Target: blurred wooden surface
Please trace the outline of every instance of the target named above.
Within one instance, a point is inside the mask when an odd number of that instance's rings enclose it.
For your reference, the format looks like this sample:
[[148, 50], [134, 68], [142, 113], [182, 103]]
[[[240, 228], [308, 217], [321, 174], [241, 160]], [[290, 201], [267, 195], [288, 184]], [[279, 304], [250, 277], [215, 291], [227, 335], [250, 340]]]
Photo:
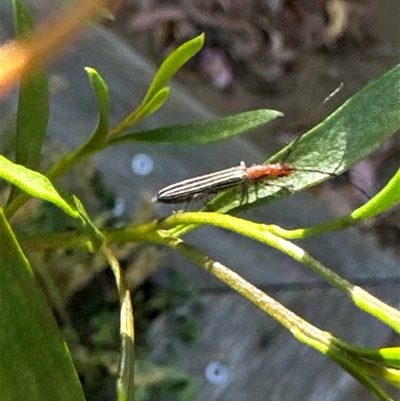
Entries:
[[[204, 312], [198, 317], [202, 327], [199, 340], [193, 347], [176, 346], [180, 349], [178, 367], [195, 377], [199, 385], [199, 401], [290, 400], [342, 400], [373, 399], [362, 386], [328, 359], [300, 344], [288, 333], [246, 300], [231, 291], [200, 269], [178, 256], [169, 254], [162, 267], [175, 266], [203, 291]], [[393, 333], [385, 326], [352, 306], [348, 299], [287, 257], [246, 239], [222, 230], [206, 228], [187, 235], [187, 241], [193, 243], [215, 259], [222, 262], [314, 324], [360, 346], [381, 346], [393, 343]], [[74, 148], [92, 131], [97, 115], [97, 105], [84, 70], [86, 65], [97, 69], [110, 86], [113, 122], [139, 104], [155, 72], [154, 66], [110, 31], [100, 27], [94, 27], [50, 69], [51, 79], [59, 86], [52, 94], [49, 136], [64, 147]], [[114, 147], [96, 157], [96, 164], [110, 187], [118, 197], [124, 199], [129, 213], [134, 211], [141, 196], [149, 199], [161, 187], [178, 180], [235, 165], [242, 161], [253, 163], [265, 160], [267, 155], [243, 136], [226, 142], [196, 147], [136, 144]], [[399, 305], [399, 261], [378, 249], [370, 239], [363, 237], [355, 228], [306, 241], [304, 246], [311, 254], [354, 283], [374, 282], [373, 287], [363, 286], [391, 305]], [[244, 217], [288, 227], [308, 226], [329, 218], [327, 208], [307, 193], [301, 193], [283, 201], [246, 213]], [[163, 108], [139, 125], [137, 130], [181, 123], [188, 123], [213, 118], [214, 114], [178, 85], [171, 83], [171, 97]], [[168, 342], [168, 321], [160, 318], [152, 327], [152, 338], [156, 346], [154, 360], [169, 364], [164, 352]], [[147, 176], [136, 175], [131, 168], [131, 159], [138, 154], [147, 154], [154, 162], [154, 170]], [[2, 38], [9, 35], [12, 20], [8, 10], [2, 9]], [[220, 385], [206, 378], [205, 370], [214, 366], [215, 379], [221, 378]], [[8, 98], [2, 114], [15, 104], [15, 94]], [[160, 206], [159, 215], [168, 215], [172, 208]], [[319, 282], [322, 287], [308, 287]]]

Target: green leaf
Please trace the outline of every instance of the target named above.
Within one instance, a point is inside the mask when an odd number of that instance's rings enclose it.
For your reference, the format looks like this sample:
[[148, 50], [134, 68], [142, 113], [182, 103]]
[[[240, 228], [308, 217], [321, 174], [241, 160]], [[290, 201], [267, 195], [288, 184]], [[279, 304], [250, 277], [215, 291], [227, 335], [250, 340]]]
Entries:
[[394, 401], [381, 385], [371, 377], [371, 369], [356, 358], [348, 354], [342, 352], [332, 347], [327, 354], [330, 358], [338, 364], [362, 384], [366, 387], [371, 394], [375, 395], [376, 398], [383, 401]]
[[110, 102], [110, 98], [108, 85], [100, 75], [95, 69], [88, 67], [84, 67], [87, 73], [91, 84], [95, 92], [99, 107], [99, 120], [97, 126], [88, 143], [87, 144], [87, 148], [98, 148], [102, 146], [105, 138], [108, 132], [109, 126]]
[[87, 244], [90, 251], [94, 252], [94, 251], [99, 249], [103, 243], [104, 239], [103, 235], [96, 226], [91, 220], [88, 214], [80, 200], [75, 196], [72, 197], [72, 202], [76, 209], [80, 215], [80, 219], [75, 221], [79, 222], [78, 223], [78, 228], [82, 231], [89, 234], [90, 238]]
[[126, 117], [115, 127], [113, 129], [108, 136], [108, 143], [111, 143], [113, 139], [130, 127], [138, 123], [138, 122], [154, 112], [163, 105], [168, 98], [170, 91], [168, 87], [165, 87], [157, 93], [146, 103], [142, 103], [139, 107]]
[[14, 163], [0, 154], [0, 177], [11, 183], [28, 194], [52, 203], [61, 209], [67, 214], [75, 219], [74, 222], [80, 230], [89, 234], [90, 240], [87, 245], [91, 251], [99, 248], [103, 242], [104, 238], [102, 234], [91, 220], [89, 216], [78, 198], [74, 196], [67, 195], [61, 196], [54, 187], [49, 179], [45, 176], [35, 171], [28, 169], [23, 166]]
[[109, 139], [117, 137], [128, 128], [132, 126], [159, 108], [167, 100], [169, 93], [169, 88], [165, 87], [168, 82], [177, 71], [191, 58], [200, 50], [204, 43], [204, 34], [203, 34], [185, 43], [173, 51], [164, 61], [158, 70], [143, 100], [139, 106], [116, 126], [109, 135]]
[[164, 88], [154, 95], [147, 103], [143, 104], [132, 113], [124, 119], [120, 126], [126, 127], [123, 130], [138, 123], [140, 121], [149, 115], [153, 113], [163, 105], [169, 96], [170, 90], [168, 87], [164, 87]]
[[16, 129], [16, 162], [30, 168], [36, 168], [40, 165], [42, 144], [45, 137], [49, 113], [47, 76], [44, 69], [38, 67], [28, 75], [22, 78], [20, 89]]
[[0, 275], [0, 292], [1, 296], [0, 309], [1, 320], [0, 329], [0, 379], [1, 399], [5, 401], [17, 401], [21, 400], [40, 401], [77, 401], [84, 400], [84, 396], [68, 350], [62, 338], [54, 318], [26, 257], [22, 251], [1, 209], [0, 214], [0, 244], [1, 252]]
[[[314, 169], [324, 172], [335, 174], [341, 174], [377, 149], [400, 128], [400, 65], [397, 65], [380, 77], [371, 81], [362, 89], [348, 100], [321, 123], [293, 142], [268, 161], [271, 162], [283, 162], [299, 169]], [[254, 187], [250, 184], [248, 202], [241, 208], [245, 208], [252, 204], [261, 204], [269, 202], [310, 187], [330, 178], [330, 175], [316, 172], [297, 171], [288, 177], [275, 180], [269, 180], [266, 185], [259, 184], [257, 194]], [[241, 199], [241, 191], [229, 190], [212, 200], [207, 206], [206, 210], [224, 212], [239, 208]]]
[[16, 32], [16, 34], [19, 38], [23, 38], [31, 33], [34, 28], [34, 23], [28, 9], [23, 1], [19, 0], [13, 0], [14, 19], [14, 23]]
[[[15, 152], [16, 162], [29, 168], [35, 169], [40, 165], [42, 144], [45, 137], [49, 114], [49, 97], [47, 77], [43, 63], [39, 63], [37, 66], [21, 79], [16, 126], [16, 147]], [[14, 13], [16, 29], [18, 38], [24, 37], [33, 30], [33, 22], [28, 10], [23, 2], [19, 0], [14, 0]], [[11, 192], [8, 202], [10, 203], [19, 192], [14, 188]]]
[[202, 34], [186, 42], [172, 52], [164, 61], [158, 70], [148, 90], [142, 103], [143, 106], [148, 102], [161, 90], [166, 86], [168, 82], [177, 71], [201, 49], [204, 43], [205, 38], [204, 34]]
[[241, 134], [249, 130], [257, 128], [272, 121], [276, 118], [282, 116], [282, 113], [274, 110], [267, 110], [264, 109], [246, 112], [231, 116], [225, 117], [215, 120], [197, 124], [170, 126], [172, 127], [164, 127], [142, 132], [125, 135], [117, 138], [110, 142], [112, 146], [134, 141], [183, 144], [204, 144], [221, 140]]
[[37, 172], [15, 163], [0, 155], [0, 178], [5, 180], [16, 186], [23, 191], [32, 196], [45, 200], [54, 204], [70, 216], [75, 218], [79, 217], [78, 211], [71, 207], [61, 196], [54, 187], [47, 177]]
[[160, 108], [166, 101], [169, 97], [170, 92], [170, 88], [169, 87], [165, 87], [162, 89], [153, 96], [144, 106], [140, 108], [138, 114], [137, 112], [136, 122], [141, 120], [150, 115]]

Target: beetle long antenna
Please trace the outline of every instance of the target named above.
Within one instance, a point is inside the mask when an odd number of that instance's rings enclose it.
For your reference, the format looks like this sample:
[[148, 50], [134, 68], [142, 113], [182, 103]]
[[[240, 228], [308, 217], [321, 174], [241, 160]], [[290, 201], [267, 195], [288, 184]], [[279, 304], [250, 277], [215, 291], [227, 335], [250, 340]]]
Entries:
[[[338, 174], [324, 171], [312, 169], [308, 169], [296, 168], [295, 171], [306, 172], [314, 172], [322, 174], [325, 174], [334, 177], [339, 177], [340, 175]], [[367, 199], [371, 199], [371, 196], [363, 189], [357, 185], [353, 183], [349, 182], [349, 184], [353, 186]], [[374, 186], [378, 192], [378, 188], [372, 183], [371, 182], [360, 175], [356, 173], [353, 174], [355, 174], [361, 178], [362, 178]]]
[[[306, 132], [304, 132], [298, 136], [297, 137], [290, 145], [290, 146], [286, 152], [281, 162], [284, 164], [290, 155], [293, 149], [297, 143], [302, 137]], [[323, 100], [322, 105], [323, 106], [328, 102], [343, 89], [345, 83], [341, 82], [336, 89], [335, 89]]]
[[339, 177], [339, 174], [333, 173], [332, 172], [328, 172], [316, 169], [300, 168], [295, 167], [294, 169], [295, 171], [306, 172], [313, 172], [328, 175], [334, 177]]

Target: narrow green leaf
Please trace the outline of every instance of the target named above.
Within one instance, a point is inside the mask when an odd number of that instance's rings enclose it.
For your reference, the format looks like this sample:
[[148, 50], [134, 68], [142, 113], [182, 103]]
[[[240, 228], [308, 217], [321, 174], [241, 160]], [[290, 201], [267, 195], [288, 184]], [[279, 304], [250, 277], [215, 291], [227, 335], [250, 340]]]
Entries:
[[80, 200], [75, 196], [72, 197], [72, 202], [80, 215], [80, 219], [76, 221], [79, 223], [79, 229], [86, 233], [88, 233], [90, 237], [90, 241], [87, 242], [88, 247], [92, 252], [99, 249], [103, 243], [104, 239], [103, 235], [92, 221], [90, 217]]
[[172, 127], [164, 127], [142, 132], [129, 134], [119, 137], [109, 143], [112, 145], [117, 145], [134, 141], [183, 144], [185, 145], [202, 144], [218, 141], [241, 134], [249, 130], [257, 128], [270, 122], [276, 118], [282, 116], [282, 113], [274, 110], [267, 110], [263, 109], [243, 113], [197, 124], [170, 126]]
[[192, 57], [200, 50], [204, 43], [204, 34], [203, 34], [185, 43], [173, 51], [164, 61], [158, 70], [143, 100], [139, 106], [116, 126], [109, 135], [109, 139], [112, 139], [118, 136], [127, 129], [159, 108], [165, 101], [169, 94], [169, 90], [166, 86], [168, 82], [177, 71]]
[[14, 19], [14, 23], [17, 37], [22, 38], [27, 35], [31, 33], [34, 28], [34, 23], [29, 11], [25, 3], [21, 0], [13, 0]]
[[28, 75], [22, 78], [20, 89], [16, 129], [16, 162], [30, 168], [36, 168], [40, 165], [42, 144], [45, 137], [49, 113], [47, 76], [45, 74], [45, 70], [41, 68], [33, 71]]
[[374, 348], [361, 348], [345, 342], [335, 337], [335, 342], [337, 346], [341, 348], [346, 354], [351, 355], [356, 358], [364, 361], [371, 365], [378, 367], [393, 368], [400, 368], [400, 347], [386, 347], [378, 349]]
[[54, 187], [47, 177], [35, 171], [29, 169], [21, 165], [14, 163], [8, 159], [1, 155], [0, 156], [0, 178], [5, 180], [16, 186], [23, 191], [32, 196], [45, 200], [54, 204], [70, 216], [75, 218], [79, 217], [79, 213], [70, 206], [61, 196]]
[[202, 34], [186, 42], [172, 52], [164, 61], [158, 70], [148, 90], [142, 103], [142, 105], [146, 104], [149, 101], [161, 90], [166, 86], [168, 82], [177, 71], [201, 49], [204, 43], [205, 38], [204, 34]]
[[[20, 86], [18, 108], [16, 126], [16, 147], [15, 152], [16, 162], [29, 168], [35, 169], [40, 165], [42, 144], [45, 137], [49, 114], [49, 98], [47, 77], [43, 63], [39, 63], [29, 74], [22, 77]], [[14, 0], [14, 12], [15, 24], [18, 38], [24, 37], [33, 30], [33, 22], [28, 10], [23, 2], [19, 0]], [[8, 201], [10, 203], [14, 199], [18, 192], [14, 187]]]
[[[47, 125], [49, 112], [48, 97], [48, 84], [43, 62], [35, 70], [31, 71], [29, 75], [22, 78], [19, 96], [19, 104], [17, 117], [16, 156], [17, 162], [31, 168], [35, 168], [39, 165], [40, 159], [40, 151], [45, 134]], [[17, 36], [20, 40], [33, 31], [34, 27], [33, 21], [29, 12], [25, 4], [20, 0], [14, 0], [14, 17]]]
[[[400, 128], [400, 65], [397, 65], [380, 77], [371, 81], [322, 122], [274, 156], [269, 162], [283, 161], [288, 164], [300, 169], [314, 169], [324, 172], [338, 174], [342, 173], [377, 149], [392, 135]], [[260, 204], [269, 202], [317, 184], [332, 177], [326, 174], [296, 171], [289, 177], [276, 180], [270, 180], [267, 185], [259, 185], [256, 194], [254, 187], [250, 188], [248, 201], [244, 208], [253, 203]], [[207, 205], [207, 210], [226, 212], [239, 207], [240, 201], [240, 191], [229, 190], [214, 199]]]
[[377, 349], [367, 349], [354, 346], [336, 338], [335, 342], [338, 348], [346, 355], [352, 358], [358, 362], [361, 369], [365, 370], [367, 374], [371, 377], [382, 379], [398, 387], [400, 386], [400, 372], [399, 368], [400, 356], [400, 347], [392, 347]]
[[51, 311], [41, 290], [38, 285], [32, 270], [26, 257], [20, 247], [1, 209], [0, 214], [0, 260], [0, 292], [1, 296], [0, 309], [1, 322], [0, 327], [0, 379], [1, 399], [5, 401], [17, 401], [21, 400], [40, 401], [84, 401], [84, 396], [68, 350], [62, 338]]
[[380, 385], [372, 378], [370, 374], [371, 372], [366, 365], [352, 356], [342, 352], [332, 347], [327, 354], [330, 358], [338, 364], [363, 385], [366, 387], [371, 394], [375, 395], [376, 398], [383, 401], [394, 401], [394, 399], [386, 392], [384, 388]]
[[124, 120], [124, 123], [127, 128], [136, 124], [140, 121], [160, 108], [165, 102], [168, 99], [170, 91], [169, 87], [165, 87], [154, 95], [148, 102], [144, 103], [130, 115]]
[[97, 148], [102, 146], [105, 138], [108, 132], [109, 125], [110, 103], [110, 98], [108, 85], [100, 75], [95, 69], [88, 67], [84, 67], [87, 73], [91, 84], [94, 90], [98, 102], [99, 110], [99, 120], [97, 126], [88, 143], [86, 148]]
[[170, 89], [169, 87], [165, 87], [158, 92], [145, 104], [140, 108], [138, 113], [137, 114], [135, 123], [136, 123], [148, 116], [152, 114], [160, 108], [166, 101], [169, 97], [170, 93]]
[[108, 136], [108, 144], [112, 142], [114, 137], [115, 139], [119, 134], [123, 132], [130, 127], [136, 124], [141, 120], [153, 113], [165, 103], [169, 96], [170, 91], [169, 87], [164, 87], [146, 103], [142, 103], [139, 107], [126, 117], [112, 130]]

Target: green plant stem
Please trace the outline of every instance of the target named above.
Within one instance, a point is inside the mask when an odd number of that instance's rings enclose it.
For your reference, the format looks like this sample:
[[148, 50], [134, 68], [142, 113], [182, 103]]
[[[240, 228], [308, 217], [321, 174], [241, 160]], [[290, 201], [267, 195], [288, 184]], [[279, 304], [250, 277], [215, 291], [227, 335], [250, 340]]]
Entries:
[[390, 326], [399, 333], [400, 327], [400, 312], [394, 308], [390, 307], [359, 287], [352, 284], [347, 280], [341, 277], [314, 258], [301, 248], [294, 244], [269, 232], [265, 225], [251, 222], [236, 217], [214, 213], [198, 213], [178, 213], [168, 218], [160, 224], [166, 228], [172, 228], [186, 224], [191, 225], [213, 225], [233, 231], [263, 243], [277, 249], [310, 268], [312, 271], [321, 276], [332, 285], [349, 296], [359, 308], [376, 317]]
[[[161, 243], [174, 249], [190, 260], [202, 267], [263, 310], [291, 332], [297, 340], [327, 355], [343, 367], [374, 393], [381, 400], [392, 400], [368, 375], [377, 374], [379, 369], [373, 367], [369, 362], [365, 360], [365, 356], [352, 352], [352, 346], [334, 338], [330, 333], [321, 330], [311, 325], [251, 284], [222, 264], [212, 260], [194, 247], [185, 243], [181, 238], [170, 237], [168, 229], [178, 224], [211, 224], [230, 229], [281, 249], [285, 249], [287, 254], [296, 256], [296, 260], [305, 261], [305, 251], [293, 249], [294, 245], [264, 230], [261, 224], [250, 223], [234, 217], [209, 213], [187, 213], [175, 215], [161, 221], [156, 221], [136, 227], [106, 231], [103, 233], [108, 244], [123, 241], [147, 241], [155, 243]], [[85, 233], [63, 233], [57, 234], [44, 235], [21, 239], [22, 244], [36, 249], [41, 248], [70, 247], [85, 247], [88, 240], [89, 235]], [[338, 287], [346, 291], [355, 288], [354, 296], [355, 302], [361, 297], [367, 303], [360, 306], [366, 310], [370, 309], [370, 304], [376, 305], [380, 317], [380, 307], [388, 308], [375, 298], [353, 286], [343, 279], [338, 280], [333, 276]], [[123, 288], [119, 278], [119, 271], [114, 265], [114, 272], [119, 288]], [[120, 361], [126, 366], [127, 358]], [[133, 344], [128, 336], [128, 345]], [[309, 257], [312, 263], [317, 262]], [[117, 384], [121, 386], [122, 381]]]
[[[218, 262], [214, 261], [194, 247], [177, 238], [171, 238], [168, 242], [169, 246], [222, 281], [234, 290], [246, 298], [291, 332], [298, 341], [313, 348], [329, 357], [340, 365], [364, 385], [382, 401], [394, 401], [391, 397], [378, 385], [368, 376], [370, 365], [364, 361], [345, 352], [343, 348], [337, 346], [337, 342], [333, 336], [328, 332], [323, 331], [310, 324], [286, 308], [281, 304], [251, 284], [227, 267]], [[340, 341], [341, 345], [347, 343]]]
[[186, 244], [183, 240], [176, 238], [169, 238], [166, 244], [199, 266], [203, 267], [207, 271], [237, 292], [242, 295], [271, 316], [283, 326], [292, 332], [292, 333], [299, 341], [313, 346], [321, 352], [326, 353], [331, 344], [331, 334], [323, 331], [311, 325], [278, 302], [244, 279], [239, 275], [219, 262], [213, 260], [205, 255], [192, 245]]
[[312, 257], [300, 247], [268, 231], [265, 225], [248, 221], [243, 219], [232, 216], [215, 213], [210, 213], [196, 212], [194, 213], [177, 213], [164, 220], [161, 224], [164, 229], [173, 229], [178, 226], [185, 225], [213, 225], [236, 232], [240, 234], [258, 241], [277, 249], [303, 264], [307, 266], [334, 286], [345, 293], [350, 293], [352, 286], [349, 282], [327, 268], [321, 263]]
[[[24, 249], [34, 251], [55, 249], [59, 248], [74, 249], [87, 249], [87, 243], [90, 239], [90, 235], [85, 232], [67, 231], [69, 232], [57, 233], [36, 234], [29, 236], [21, 236], [18, 238]], [[161, 243], [165, 242], [165, 238], [157, 231], [161, 228], [159, 220], [137, 226], [133, 226], [119, 229], [107, 230], [102, 231], [102, 234], [105, 235], [105, 243], [110, 244], [121, 242], [142, 242]]]
[[[349, 295], [360, 308], [372, 314], [395, 328], [399, 321], [399, 312], [383, 303], [360, 288], [353, 285], [324, 266], [300, 248], [286, 240], [278, 237], [266, 230], [265, 226], [227, 215], [212, 213], [178, 213], [164, 220], [155, 221], [139, 226], [107, 231], [103, 232], [107, 243], [134, 241], [145, 241], [166, 245], [174, 249], [195, 263], [202, 267], [263, 310], [285, 327], [301, 342], [310, 346], [327, 355], [343, 367], [374, 393], [381, 400], [392, 400], [368, 375], [375, 375], [387, 377], [390, 372], [383, 367], [374, 366], [363, 356], [353, 352], [352, 346], [334, 338], [330, 333], [322, 331], [302, 319], [235, 273], [220, 263], [212, 260], [194, 247], [185, 243], [181, 238], [174, 237], [169, 234], [174, 227], [187, 224], [202, 225], [206, 224], [213, 225], [234, 231], [274, 247], [312, 268], [315, 272], [321, 275], [337, 288]], [[88, 239], [88, 234], [82, 233], [65, 233], [37, 236], [29, 238], [21, 238], [21, 244], [35, 249], [61, 247], [85, 247]]]
[[[154, 221], [143, 225], [114, 230], [103, 231], [106, 243], [110, 244], [118, 242], [149, 242], [167, 245], [171, 238], [178, 238], [171, 234], [177, 226], [192, 225], [212, 225], [230, 230], [258, 241], [277, 249], [303, 264], [307, 266], [317, 274], [321, 276], [336, 288], [348, 295], [359, 308], [383, 321], [395, 330], [399, 332], [400, 312], [382, 302], [367, 292], [356, 286], [329, 269], [298, 246], [269, 232], [265, 225], [252, 222], [232, 216], [215, 213], [194, 212], [190, 213], [178, 213], [163, 220]], [[51, 249], [60, 247], [73, 248], [87, 248], [87, 243], [90, 238], [86, 233], [68, 233], [58, 234], [44, 234], [31, 237], [20, 238], [21, 244], [32, 249]]]
[[351, 297], [356, 305], [361, 309], [376, 317], [380, 320], [384, 322], [391, 327], [395, 331], [400, 334], [400, 311], [386, 304], [370, 294], [362, 288], [358, 286], [354, 286], [351, 293]]
[[121, 268], [119, 262], [108, 247], [103, 246], [102, 251], [109, 263], [115, 277], [120, 303], [120, 325], [121, 349], [120, 360], [118, 370], [118, 377], [116, 386], [118, 401], [134, 401], [134, 319], [130, 291], [124, 273]]

